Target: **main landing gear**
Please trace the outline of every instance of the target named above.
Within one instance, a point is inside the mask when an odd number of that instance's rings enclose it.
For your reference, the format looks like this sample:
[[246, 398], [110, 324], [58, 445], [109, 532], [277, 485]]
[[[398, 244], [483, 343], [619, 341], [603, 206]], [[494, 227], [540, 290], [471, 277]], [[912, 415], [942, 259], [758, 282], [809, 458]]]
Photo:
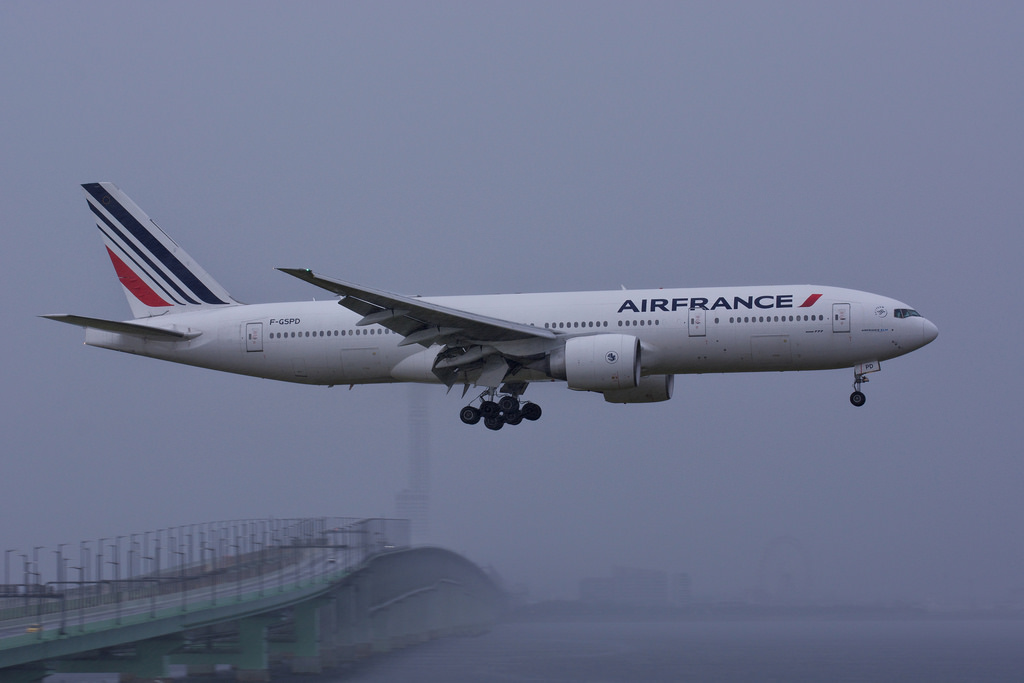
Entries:
[[478, 398], [481, 402], [479, 408], [469, 404], [460, 410], [460, 418], [464, 424], [476, 424], [482, 420], [487, 428], [493, 430], [500, 430], [505, 424], [518, 425], [524, 420], [535, 421], [540, 418], [542, 411], [540, 406], [531, 402], [520, 403], [518, 395], [506, 394], [495, 400], [497, 391], [492, 389], [482, 393]]

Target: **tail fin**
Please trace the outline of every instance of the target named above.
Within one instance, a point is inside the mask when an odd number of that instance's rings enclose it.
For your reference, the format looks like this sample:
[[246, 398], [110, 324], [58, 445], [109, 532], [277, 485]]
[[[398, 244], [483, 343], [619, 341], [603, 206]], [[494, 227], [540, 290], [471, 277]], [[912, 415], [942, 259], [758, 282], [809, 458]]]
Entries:
[[135, 319], [210, 307], [238, 304], [236, 300], [169, 237], [122, 191], [112, 183], [91, 183], [82, 185], [116, 273], [123, 287]]

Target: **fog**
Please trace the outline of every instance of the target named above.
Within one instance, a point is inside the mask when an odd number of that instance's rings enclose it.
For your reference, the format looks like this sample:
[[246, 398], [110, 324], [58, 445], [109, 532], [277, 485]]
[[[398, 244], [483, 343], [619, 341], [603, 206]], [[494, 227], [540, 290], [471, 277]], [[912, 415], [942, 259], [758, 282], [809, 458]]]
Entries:
[[[747, 596], [774, 539], [784, 538], [810, 575], [803, 590], [809, 599], [912, 600], [941, 605], [1024, 605], [1022, 515], [1020, 302], [1024, 100], [1020, 95], [1024, 9], [1019, 3], [436, 3], [50, 3], [0, 3], [4, 323], [0, 547], [15, 550], [56, 544], [208, 520], [312, 515], [395, 516], [395, 494], [407, 486], [412, 433], [431, 456], [429, 542], [454, 550], [527, 588], [531, 599], [576, 597], [579, 580], [626, 566], [689, 573], [695, 596]], [[63, 312], [123, 320], [131, 316], [78, 184], [116, 182], [236, 297], [247, 302], [322, 299], [325, 293], [272, 269], [295, 266], [407, 295], [801, 283], [855, 287], [905, 300], [940, 327], [937, 341], [872, 375], [863, 409], [848, 404], [852, 372], [677, 376], [675, 398], [663, 404], [622, 406], [554, 384], [532, 386], [525, 396], [545, 407], [541, 421], [495, 432], [461, 425], [459, 392], [434, 386], [307, 387], [221, 374], [82, 346], [80, 331], [35, 316]], [[425, 404], [427, 431], [409, 428], [410, 405]]]

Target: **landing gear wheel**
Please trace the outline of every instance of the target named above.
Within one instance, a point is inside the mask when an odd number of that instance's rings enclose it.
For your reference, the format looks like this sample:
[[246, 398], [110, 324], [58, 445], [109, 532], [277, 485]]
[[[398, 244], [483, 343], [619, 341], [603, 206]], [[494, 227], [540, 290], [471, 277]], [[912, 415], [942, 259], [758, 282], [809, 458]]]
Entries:
[[527, 420], [534, 421], [538, 420], [541, 417], [542, 411], [540, 406], [532, 402], [528, 402], [522, 405], [521, 411], [522, 417]]
[[541, 415], [541, 408], [537, 404], [521, 401], [522, 391], [526, 388], [524, 383], [507, 383], [500, 389], [490, 388], [482, 392], [477, 399], [481, 402], [475, 408], [472, 403], [460, 409], [460, 418], [464, 424], [475, 424], [482, 420], [487, 428], [494, 431], [500, 430], [506, 424], [515, 426], [521, 424], [523, 420], [536, 421]]
[[[854, 372], [854, 383], [853, 385], [854, 391], [850, 396], [850, 401], [853, 406], [858, 407], [863, 406], [866, 401], [866, 395], [860, 391], [863, 383], [867, 383], [869, 379], [866, 374], [858, 371], [862, 366], [858, 365]], [[878, 370], [877, 364], [866, 364], [875, 369], [871, 371]]]

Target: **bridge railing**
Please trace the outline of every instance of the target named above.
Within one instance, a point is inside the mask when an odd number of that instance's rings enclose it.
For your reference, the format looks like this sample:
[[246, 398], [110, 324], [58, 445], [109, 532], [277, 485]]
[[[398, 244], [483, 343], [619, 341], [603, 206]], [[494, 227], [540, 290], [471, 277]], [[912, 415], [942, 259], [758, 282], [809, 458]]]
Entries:
[[215, 603], [232, 595], [240, 600], [243, 593], [257, 593], [326, 580], [364, 562], [370, 555], [410, 545], [409, 520], [319, 517], [307, 518], [229, 521], [190, 525], [81, 542], [76, 566], [62, 543], [54, 552], [54, 565], [50, 573], [42, 570], [37, 547], [31, 553], [21, 553], [20, 582], [12, 581], [11, 555], [19, 551], [5, 551], [4, 584], [0, 585], [0, 625], [20, 619], [32, 628], [59, 613], [63, 630], [66, 615], [73, 614], [84, 622], [85, 611], [148, 600], [153, 613], [161, 606], [179, 605], [183, 611], [201, 597]]

